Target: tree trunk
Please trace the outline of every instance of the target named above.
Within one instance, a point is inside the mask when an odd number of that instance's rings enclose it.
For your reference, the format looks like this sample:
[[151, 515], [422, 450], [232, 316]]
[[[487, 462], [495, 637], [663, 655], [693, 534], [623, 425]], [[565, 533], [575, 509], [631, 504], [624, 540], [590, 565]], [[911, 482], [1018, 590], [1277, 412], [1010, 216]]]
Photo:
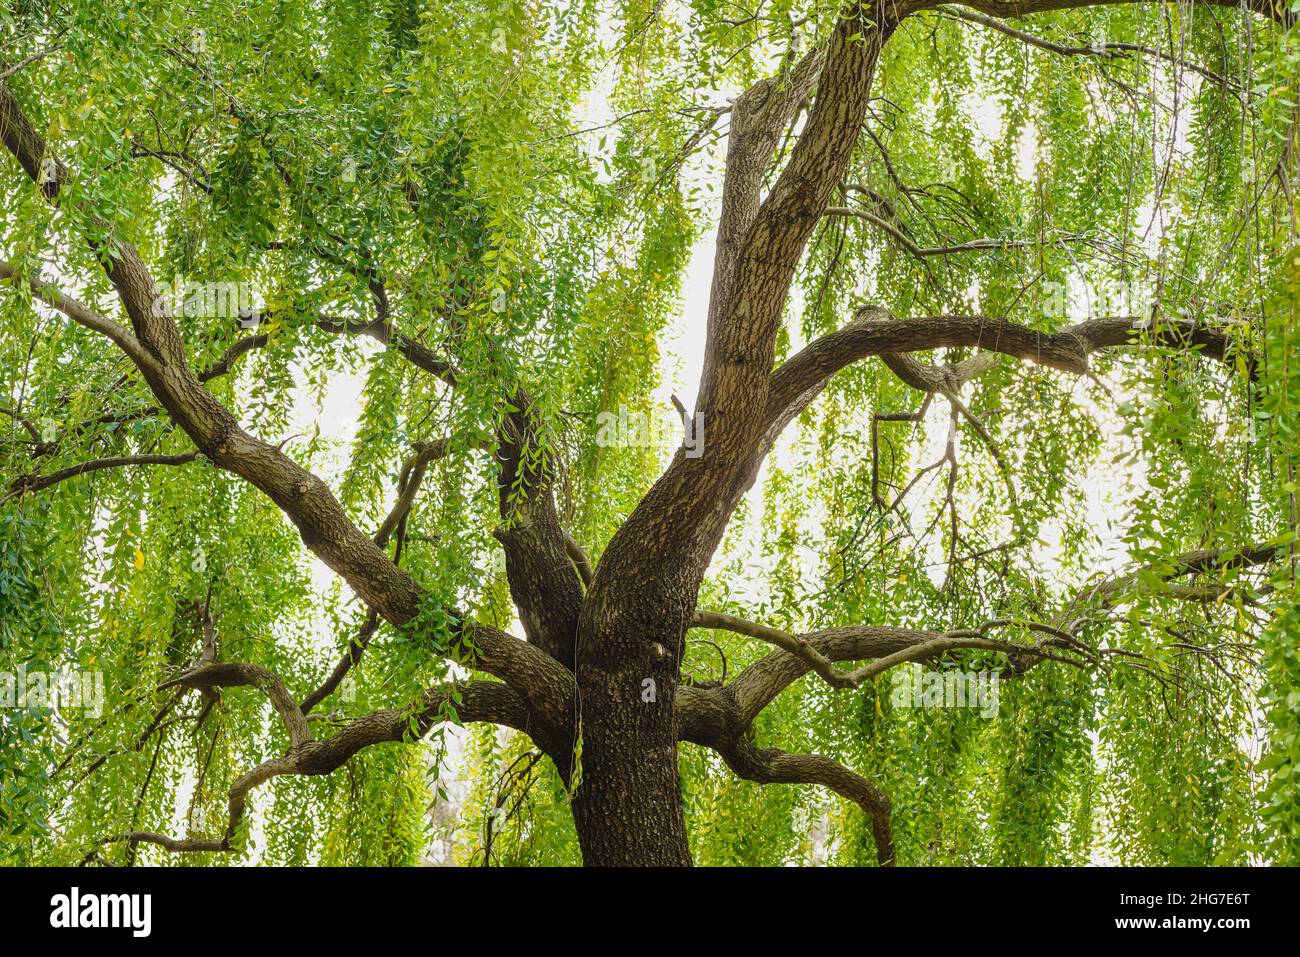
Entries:
[[602, 866], [685, 866], [691, 863], [677, 767], [677, 739], [674, 707], [680, 654], [685, 631], [684, 602], [669, 602], [654, 588], [627, 602], [627, 591], [611, 604], [599, 599], [610, 592], [597, 588], [587, 602], [579, 629], [577, 674], [580, 745], [573, 815], [585, 865]]
[[592, 723], [584, 725], [581, 779], [571, 807], [585, 866], [688, 866], [692, 863], [683, 811], [674, 742], [653, 742], [639, 738], [638, 731], [645, 723], [635, 709], [612, 699], [605, 701], [599, 716], [592, 714], [591, 701], [584, 692], [584, 715]]

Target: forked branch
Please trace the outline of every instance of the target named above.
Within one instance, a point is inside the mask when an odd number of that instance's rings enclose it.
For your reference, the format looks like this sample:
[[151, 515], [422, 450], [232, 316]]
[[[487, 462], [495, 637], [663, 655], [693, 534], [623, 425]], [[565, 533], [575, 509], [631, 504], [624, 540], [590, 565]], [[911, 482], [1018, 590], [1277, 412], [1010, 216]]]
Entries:
[[229, 792], [227, 825], [220, 837], [174, 837], [138, 829], [100, 842], [153, 843], [171, 852], [229, 852], [236, 849], [235, 840], [245, 814], [248, 793], [263, 783], [279, 775], [324, 775], [336, 770], [360, 750], [381, 743], [419, 740], [436, 724], [446, 721], [495, 723], [525, 731], [529, 730], [529, 709], [521, 697], [502, 682], [468, 681], [454, 688], [431, 688], [407, 707], [379, 710], [351, 721], [328, 738], [313, 739], [307, 719], [280, 678], [266, 668], [250, 664], [225, 662], [203, 665], [161, 685], [159, 690], [174, 686], [203, 690], [217, 687], [254, 686], [264, 691], [284, 723], [291, 741], [287, 753], [264, 762], [237, 778]]

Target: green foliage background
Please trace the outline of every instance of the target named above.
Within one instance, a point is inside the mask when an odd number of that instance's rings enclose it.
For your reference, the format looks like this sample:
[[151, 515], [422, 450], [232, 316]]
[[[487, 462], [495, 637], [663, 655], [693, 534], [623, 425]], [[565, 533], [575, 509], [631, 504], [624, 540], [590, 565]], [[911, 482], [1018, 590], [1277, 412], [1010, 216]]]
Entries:
[[[74, 176], [56, 213], [11, 161], [0, 162], [2, 256], [116, 315], [110, 287], [78, 233], [91, 212], [119, 225], [161, 278], [246, 282], [258, 290], [270, 341], [210, 388], [257, 432], [327, 478], [362, 528], [378, 526], [411, 443], [451, 435], [454, 453], [432, 466], [403, 564], [430, 591], [508, 629], [514, 616], [497, 548], [494, 463], [483, 450], [511, 384], [526, 384], [550, 426], [548, 451], [562, 467], [561, 519], [594, 557], [662, 468], [665, 449], [597, 446], [596, 415], [623, 407], [669, 417], [664, 384], [691, 257], [707, 250], [715, 223], [728, 117], [714, 108], [830, 32], [835, 4], [774, 0], [752, 18], [734, 2], [367, 1], [91, 2], [62, 6], [20, 1], [0, 11], [5, 60], [59, 47], [5, 80]], [[1225, 322], [1260, 356], [1260, 381], [1173, 349], [1098, 357], [1094, 378], [1075, 379], [1004, 359], [964, 395], [998, 438], [1016, 489], [967, 422], [960, 426], [960, 540], [951, 538], [940, 479], [885, 517], [871, 500], [870, 413], [912, 411], [919, 399], [874, 360], [845, 371], [789, 432], [718, 554], [699, 604], [799, 631], [857, 622], [948, 628], [996, 618], [1047, 619], [1105, 570], [1154, 565], [1192, 549], [1295, 544], [1300, 407], [1300, 253], [1296, 245], [1297, 36], [1231, 11], [1171, 3], [1040, 14], [1015, 26], [1072, 46], [1096, 38], [1176, 51], [1224, 78], [1222, 84], [1148, 57], [1059, 56], [938, 12], [910, 18], [887, 45], [844, 203], [863, 197], [898, 214], [920, 246], [994, 236], [1003, 249], [916, 260], [879, 229], [828, 217], [810, 244], [782, 330], [781, 354], [843, 324], [863, 300], [909, 315], [980, 313], [1051, 329], [1050, 283], [1127, 284], [1157, 293], [1161, 313]], [[7, 502], [0, 511], [0, 670], [101, 670], [108, 695], [103, 716], [0, 711], [0, 863], [136, 859], [100, 839], [132, 829], [218, 833], [231, 780], [288, 743], [260, 695], [229, 691], [209, 719], [153, 690], [200, 651], [193, 603], [211, 601], [222, 655], [272, 667], [299, 693], [317, 685], [366, 614], [345, 587], [320, 581], [294, 530], [261, 494], [201, 461], [184, 467], [103, 471]], [[854, 693], [798, 682], [758, 718], [761, 743], [826, 753], [879, 782], [892, 797], [901, 864], [1224, 864], [1300, 862], [1300, 595], [1293, 560], [1277, 566], [1264, 604], [1180, 602], [1153, 586], [1106, 626], [1105, 637], [1185, 676], [1175, 689], [1136, 669], [1040, 667], [1003, 686], [1000, 716], [891, 707], [888, 676]], [[546, 763], [525, 768], [526, 741], [491, 728], [441, 729], [424, 744], [372, 748], [326, 779], [280, 778], [256, 794], [242, 856], [177, 858], [142, 847], [142, 863], [418, 864], [431, 850], [462, 863], [577, 864], [565, 790]], [[9, 285], [0, 294], [0, 403], [60, 437], [40, 461], [18, 419], [0, 417], [0, 461], [7, 479], [103, 456], [188, 450], [119, 353]], [[857, 809], [817, 789], [737, 781], [711, 752], [682, 747], [682, 780], [696, 861], [707, 864], [874, 863], [870, 829]], [[321, 707], [334, 720], [405, 701], [449, 672], [418, 640], [382, 628], [352, 690]], [[385, 277], [395, 327], [458, 359], [460, 387], [452, 392], [390, 350], [320, 330], [313, 317], [376, 318], [369, 270]], [[882, 424], [881, 479], [901, 488], [947, 432], [942, 414], [918, 427]], [[735, 634], [693, 632], [684, 669], [704, 681], [735, 673], [767, 649]], [[241, 334], [231, 320], [180, 318], [194, 367], [210, 366]], [[341, 376], [360, 377], [356, 434], [342, 437], [318, 411]], [[1248, 652], [1215, 662], [1180, 653], [1175, 636]]]

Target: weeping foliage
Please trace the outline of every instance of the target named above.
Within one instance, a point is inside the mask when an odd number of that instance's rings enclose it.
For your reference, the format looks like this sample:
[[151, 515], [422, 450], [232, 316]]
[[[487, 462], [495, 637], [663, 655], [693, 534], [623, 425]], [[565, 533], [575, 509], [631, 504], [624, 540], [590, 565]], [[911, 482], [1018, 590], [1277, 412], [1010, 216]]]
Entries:
[[[874, 780], [890, 795], [900, 864], [1300, 863], [1300, 596], [1295, 563], [1300, 427], [1300, 271], [1295, 200], [1300, 39], [1233, 11], [1179, 3], [1060, 11], [1007, 23], [1065, 48], [1126, 43], [1125, 54], [1065, 56], [941, 9], [907, 19], [884, 50], [867, 125], [834, 206], [872, 215], [828, 214], [805, 251], [780, 336], [778, 361], [872, 302], [903, 316], [979, 314], [1050, 330], [1093, 315], [1180, 317], [1227, 324], [1259, 373], [1157, 345], [1096, 356], [1092, 376], [1076, 378], [1003, 357], [960, 392], [966, 415], [939, 395], [914, 422], [871, 419], [921, 409], [923, 399], [876, 359], [847, 368], [785, 433], [715, 556], [698, 604], [800, 633], [857, 622], [944, 630], [994, 620], [1067, 622], [1086, 590], [1134, 573], [1133, 595], [1079, 632], [1093, 646], [1128, 649], [1084, 670], [1049, 661], [1015, 676], [996, 652], [959, 652], [911, 670], [1000, 672], [998, 711], [899, 706], [892, 672], [852, 692], [797, 681], [760, 714], [752, 733], [761, 744], [828, 755]], [[697, 360], [725, 154], [728, 97], [788, 66], [831, 31], [835, 3], [775, 0], [750, 10], [716, 0], [368, 2], [126, 0], [0, 10], [5, 62], [57, 46], [5, 80], [74, 176], [56, 212], [8, 158], [0, 166], [0, 257], [113, 316], [121, 313], [83, 232], [96, 216], [120, 225], [178, 305], [204, 282], [261, 311], [264, 342], [207, 385], [248, 428], [324, 478], [362, 529], [380, 526], [414, 444], [445, 439], [408, 521], [400, 563], [436, 600], [518, 633], [498, 544], [497, 461], [485, 450], [517, 386], [527, 387], [546, 426], [539, 452], [557, 468], [559, 519], [594, 559], [664, 467], [672, 443], [616, 446], [596, 442], [599, 415], [623, 410], [664, 421]], [[370, 748], [327, 778], [279, 778], [254, 793], [239, 856], [184, 855], [101, 841], [131, 830], [220, 833], [232, 782], [289, 743], [263, 695], [231, 688], [210, 699], [156, 688], [201, 656], [210, 621], [218, 655], [271, 668], [300, 696], [320, 683], [367, 618], [365, 607], [306, 553], [296, 530], [262, 494], [199, 458], [182, 466], [100, 470], [0, 504], [0, 671], [101, 673], [104, 709], [0, 709], [0, 863], [579, 864], [565, 783], [521, 734], [447, 720], [421, 742]], [[0, 298], [0, 457], [6, 482], [93, 459], [190, 451], [123, 355], [8, 283]], [[682, 745], [679, 770], [695, 859], [702, 864], [875, 863], [870, 825], [856, 806], [818, 788], [739, 781], [711, 751]], [[361, 665], [314, 713], [324, 727], [408, 700], [461, 669], [430, 652], [431, 629], [380, 626]], [[1189, 601], [1170, 588], [1172, 555], [1263, 544], [1283, 549], [1282, 562], [1214, 571], [1210, 599]], [[771, 649], [736, 633], [691, 631], [683, 671], [697, 682], [721, 682]], [[194, 369], [210, 369], [249, 330], [199, 303], [176, 311]], [[383, 323], [458, 364], [455, 390], [373, 339], [337, 331]], [[929, 250], [983, 239], [983, 249], [930, 255]]]

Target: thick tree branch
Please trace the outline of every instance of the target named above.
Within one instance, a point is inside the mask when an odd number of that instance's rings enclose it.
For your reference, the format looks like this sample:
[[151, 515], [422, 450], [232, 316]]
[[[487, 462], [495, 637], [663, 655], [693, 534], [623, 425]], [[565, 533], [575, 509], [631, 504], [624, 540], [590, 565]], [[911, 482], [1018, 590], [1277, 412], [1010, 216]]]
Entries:
[[955, 392], [968, 382], [994, 367], [997, 362], [997, 353], [983, 352], [959, 362], [937, 365], [925, 363], [906, 353], [882, 353], [881, 359], [899, 379], [912, 388], [930, 394], [947, 390]]
[[1140, 317], [1107, 317], [1087, 320], [1054, 332], [1044, 332], [1003, 320], [977, 316], [937, 316], [901, 319], [878, 307], [864, 305], [846, 327], [815, 340], [772, 372], [767, 411], [768, 432], [779, 431], [819, 393], [831, 376], [849, 364], [871, 356], [960, 346], [978, 348], [1075, 374], [1088, 373], [1090, 354], [1106, 349], [1153, 344], [1170, 348], [1193, 349], [1207, 358], [1229, 363], [1242, 356], [1249, 376], [1255, 377], [1254, 356], [1235, 343], [1229, 328], [1182, 319], [1148, 319]]
[[[739, 720], [746, 725], [786, 686], [811, 670], [836, 689], [858, 688], [866, 681], [902, 663], [928, 660], [949, 651], [967, 649], [1000, 651], [1015, 657], [1060, 660], [1074, 665], [1080, 662], [1056, 655], [1047, 648], [1063, 644], [1079, 651], [1083, 646], [1064, 632], [1049, 626], [1000, 619], [984, 623], [977, 628], [940, 632], [880, 626], [852, 626], [830, 629], [799, 636], [733, 616], [712, 612], [698, 612], [692, 626], [728, 630], [760, 639], [781, 648], [740, 672], [726, 687], [737, 703]], [[995, 629], [1016, 626], [1045, 634], [1047, 640], [1033, 645], [993, 639], [986, 636]], [[876, 660], [848, 672], [834, 667], [834, 662], [867, 658]]]
[[235, 662], [211, 662], [203, 664], [159, 685], [159, 690], [176, 687], [204, 690], [226, 687], [248, 686], [262, 690], [284, 723], [289, 736], [291, 749], [297, 748], [312, 738], [306, 719], [281, 679], [275, 674], [262, 666]]
[[715, 247], [708, 327], [711, 336], [721, 320], [724, 307], [732, 299], [736, 264], [743, 249], [747, 233], [759, 214], [761, 191], [782, 133], [795, 117], [801, 104], [813, 91], [826, 60], [826, 44], [818, 44], [785, 74], [762, 79], [744, 91], [732, 106], [718, 230]]
[[[363, 601], [395, 625], [404, 625], [419, 614], [424, 598], [422, 588], [352, 523], [326, 484], [271, 445], [247, 433], [228, 410], [198, 382], [189, 368], [180, 332], [138, 252], [128, 243], [114, 238], [91, 242], [132, 323], [135, 340], [119, 337], [158, 400], [209, 460], [250, 482], [273, 500], [298, 528], [304, 544], [351, 585]], [[447, 654], [473, 659], [474, 667], [515, 683], [530, 703], [555, 719], [555, 677], [545, 655], [500, 630], [466, 621], [456, 610], [449, 610], [453, 622]], [[59, 187], [70, 171], [55, 159], [56, 176], [52, 182], [42, 183], [41, 169], [50, 152], [5, 85], [0, 82], [0, 131], [5, 145], [52, 203], [58, 203]], [[112, 225], [89, 213], [95, 235], [116, 236]]]
[[[527, 732], [532, 731], [530, 710], [521, 697], [508, 686], [499, 682], [470, 681], [460, 685], [456, 697], [449, 688], [432, 688], [407, 707], [379, 710], [352, 721], [326, 739], [312, 739], [306, 717], [278, 677], [260, 666], [235, 663], [218, 663], [198, 668], [159, 687], [179, 686], [199, 689], [223, 686], [255, 686], [264, 689], [289, 730], [291, 746], [284, 755], [268, 760], [235, 780], [229, 795], [227, 827], [219, 838], [188, 837], [175, 838], [149, 831], [132, 831], [104, 842], [154, 843], [172, 852], [226, 852], [234, 850], [234, 840], [245, 813], [248, 792], [277, 775], [325, 775], [337, 769], [359, 751], [379, 743], [416, 741], [437, 724], [448, 720], [459, 723], [490, 722]], [[459, 699], [453, 708], [453, 696]]]
[[[657, 615], [672, 655], [678, 659], [700, 580], [738, 499], [747, 487], [754, 446], [763, 429], [763, 410], [780, 318], [793, 276], [804, 249], [848, 163], [860, 131], [880, 50], [897, 21], [887, 3], [869, 8], [855, 8], [837, 24], [827, 44], [813, 108], [785, 166], [765, 199], [754, 209], [754, 196], [739, 187], [731, 223], [720, 224], [719, 237], [726, 244], [742, 236], [733, 265], [716, 272], [708, 335], [694, 422], [707, 431], [699, 458], [679, 452], [666, 472], [644, 497], [604, 549], [583, 613], [584, 621], [599, 622], [599, 631], [617, 633]], [[662, 581], [634, 596], [619, 593], [650, 558], [667, 571]], [[593, 677], [620, 655], [640, 654], [616, 639], [597, 642], [590, 665]], [[765, 167], [771, 155], [763, 145], [751, 158]], [[816, 58], [800, 65], [810, 73], [815, 72]], [[726, 176], [750, 177], [746, 170]]]
[[539, 414], [529, 393], [521, 387], [515, 391], [499, 429], [496, 458], [502, 470], [498, 479], [499, 505], [502, 524], [494, 533], [505, 553], [507, 580], [528, 640], [572, 668], [578, 624], [584, 601], [584, 584], [570, 556], [570, 541], [559, 521], [553, 493], [555, 461], [542, 436]]
[[820, 785], [857, 804], [869, 817], [877, 850], [877, 861], [882, 866], [893, 866], [895, 856], [891, 824], [891, 803], [887, 795], [873, 783], [830, 758], [816, 754], [796, 754], [772, 748], [760, 748], [742, 735], [717, 750], [732, 770], [741, 778], [759, 783], [806, 784]]
[[[9, 262], [0, 260], [0, 279], [21, 282], [28, 287], [34, 297], [61, 312], [79, 324], [104, 336], [117, 345], [137, 364], [148, 363], [152, 360], [129, 330], [103, 316], [71, 297], [64, 295], [53, 284], [34, 278], [23, 278]], [[5, 93], [4, 88], [0, 85], [0, 110], [3, 110]], [[0, 111], [0, 124], [5, 123], [4, 114]]]
[[315, 324], [327, 332], [368, 336], [394, 350], [416, 366], [451, 385], [456, 384], [456, 372], [454, 366], [423, 343], [402, 332], [394, 330], [384, 321], [371, 322], [360, 320], [319, 317]]
[[[1082, 615], [1061, 626], [996, 618], [975, 628], [941, 632], [880, 626], [845, 626], [798, 636], [732, 616], [700, 611], [694, 620], [697, 627], [721, 628], [765, 640], [781, 648], [744, 669], [723, 689], [735, 707], [733, 725], [744, 728], [787, 686], [810, 671], [823, 676], [833, 662], [871, 659], [870, 663], [852, 671], [832, 670], [832, 687], [855, 687], [901, 663], [930, 659], [945, 652], [964, 648], [994, 650], [1036, 661], [1056, 661], [1078, 666], [1098, 661], [1098, 652], [1074, 637], [1089, 616]], [[1278, 546], [1255, 544], [1238, 548], [1204, 549], [1173, 557], [1161, 565], [1165, 581], [1218, 569], [1256, 567], [1273, 562], [1279, 553]], [[1087, 604], [1098, 600], [1108, 606], [1122, 600], [1127, 590], [1141, 585], [1140, 573], [1129, 574], [1082, 589], [1058, 617], [1061, 621]], [[1020, 627], [1043, 637], [1032, 645], [989, 639], [988, 632], [1004, 627]], [[1180, 595], [1174, 586], [1166, 585], [1172, 596], [1207, 601], [1207, 592], [1198, 588]], [[705, 711], [698, 697], [693, 700], [698, 713]], [[1057, 653], [1058, 648], [1080, 657], [1069, 657]], [[704, 734], [694, 730], [692, 741]], [[705, 727], [719, 722], [702, 720]]]
[[569, 533], [565, 532], [565, 544], [570, 558], [585, 588], [590, 587], [593, 576], [593, 569], [590, 559], [577, 541]]

